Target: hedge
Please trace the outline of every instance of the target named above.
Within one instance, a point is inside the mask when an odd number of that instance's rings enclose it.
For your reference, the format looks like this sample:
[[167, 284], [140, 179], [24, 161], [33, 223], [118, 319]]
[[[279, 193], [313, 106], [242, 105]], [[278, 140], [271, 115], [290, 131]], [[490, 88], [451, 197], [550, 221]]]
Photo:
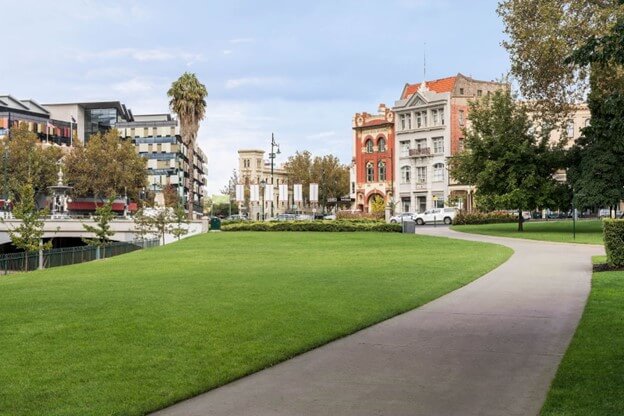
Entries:
[[603, 222], [603, 233], [607, 258], [607, 262], [610, 266], [619, 268], [624, 267], [624, 220], [616, 219], [605, 219]]
[[326, 232], [354, 232], [358, 231], [371, 232], [401, 232], [402, 228], [400, 224], [389, 224], [378, 222], [358, 222], [334, 220], [336, 221], [293, 221], [271, 222], [246, 222], [227, 224], [220, 228], [224, 231], [303, 231]]
[[462, 213], [458, 213], [453, 222], [456, 225], [472, 225], [483, 224], [506, 223], [511, 223], [518, 222], [518, 218], [504, 211], [495, 211], [487, 213], [480, 212]]

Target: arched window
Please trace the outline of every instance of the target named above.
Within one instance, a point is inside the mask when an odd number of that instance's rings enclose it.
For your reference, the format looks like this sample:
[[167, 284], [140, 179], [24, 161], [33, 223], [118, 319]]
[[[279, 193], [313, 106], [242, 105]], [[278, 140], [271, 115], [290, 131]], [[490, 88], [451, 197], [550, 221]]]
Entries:
[[378, 141], [378, 152], [385, 152], [386, 150], [386, 142], [384, 138], [382, 136]]
[[372, 153], [373, 151], [373, 143], [370, 139], [366, 141], [365, 145], [365, 149], [366, 153]]
[[379, 161], [378, 166], [378, 181], [381, 182], [386, 180], [386, 165], [384, 161]]
[[572, 120], [568, 120], [566, 124], [566, 136], [569, 138], [573, 138], [574, 136], [574, 121]]
[[590, 126], [590, 118], [586, 118], [588, 119], [585, 119], [584, 126], [586, 127]]
[[401, 183], [410, 183], [411, 179], [411, 167], [409, 166], [404, 166], [402, 167], [401, 168]]
[[438, 163], [433, 165], [433, 181], [443, 181], [444, 179], [444, 164], [440, 163]]
[[367, 182], [373, 182], [374, 180], [374, 166], [372, 162], [368, 162], [366, 166], [366, 178]]

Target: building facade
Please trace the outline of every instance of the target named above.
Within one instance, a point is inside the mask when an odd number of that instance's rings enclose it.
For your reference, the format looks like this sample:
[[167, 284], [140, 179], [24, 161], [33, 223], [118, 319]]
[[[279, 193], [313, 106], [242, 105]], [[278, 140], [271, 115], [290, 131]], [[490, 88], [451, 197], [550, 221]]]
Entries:
[[374, 115], [367, 113], [356, 113], [353, 119], [353, 151], [354, 155], [351, 172], [351, 197], [355, 202], [354, 209], [363, 212], [371, 212], [372, 203], [376, 197], [383, 199], [387, 203], [393, 202], [394, 177], [395, 127], [394, 112], [383, 104], [379, 104], [378, 114]]
[[[178, 121], [169, 114], [154, 114], [152, 115], [134, 115], [132, 121], [117, 122], [115, 125], [121, 137], [134, 143], [138, 154], [145, 158], [147, 163], [148, 181], [149, 190], [155, 193], [156, 200], [159, 204], [164, 205], [164, 197], [163, 190], [167, 185], [173, 187], [186, 208], [189, 192], [192, 186], [194, 198], [194, 212], [202, 213], [205, 194], [207, 163], [207, 158], [203, 151], [197, 146], [193, 149], [189, 148], [182, 140]], [[189, 164], [193, 164], [193, 176], [189, 178]]]
[[393, 109], [395, 116], [396, 147], [395, 152], [395, 174], [396, 178], [395, 193], [398, 204], [397, 210], [401, 212], [422, 212], [428, 209], [451, 205], [471, 211], [473, 205], [474, 189], [471, 185], [457, 183], [450, 176], [448, 170], [448, 159], [463, 149], [463, 130], [468, 124], [468, 105], [469, 101], [508, 86], [501, 83], [475, 80], [461, 74], [451, 77], [423, 82], [418, 84], [406, 84], [403, 89], [400, 100], [396, 101]]
[[8, 135], [9, 129], [16, 127], [20, 124], [26, 124], [29, 130], [37, 135], [43, 144], [66, 146], [71, 145], [72, 129], [76, 135], [76, 125], [72, 123], [70, 118], [56, 117], [46, 108], [33, 100], [19, 100], [10, 95], [0, 96], [0, 140]]
[[273, 216], [291, 211], [292, 191], [289, 185], [289, 202], [285, 203], [279, 201], [278, 185], [289, 184], [288, 175], [283, 166], [274, 165], [271, 173], [271, 161], [264, 159], [265, 152], [263, 150], [251, 149], [238, 150], [239, 160], [239, 182], [245, 186], [245, 189], [249, 189], [249, 185], [255, 184], [267, 186], [273, 186], [273, 201], [264, 201], [264, 195], [260, 195], [260, 202], [256, 203], [248, 201], [248, 195], [246, 195], [246, 201], [239, 204], [239, 209], [241, 213], [247, 213], [248, 218], [258, 220], [262, 218], [264, 212], [264, 218], [267, 219]]

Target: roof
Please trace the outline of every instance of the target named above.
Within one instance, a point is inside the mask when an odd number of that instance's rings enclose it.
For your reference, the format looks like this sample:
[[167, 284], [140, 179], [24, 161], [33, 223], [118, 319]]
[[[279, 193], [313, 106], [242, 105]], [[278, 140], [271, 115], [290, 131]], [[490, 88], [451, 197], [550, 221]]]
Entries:
[[14, 97], [10, 95], [0, 95], [0, 107], [6, 110], [12, 111], [16, 111], [26, 113], [30, 113], [45, 117], [49, 117], [49, 112], [44, 108], [32, 99], [26, 100], [19, 100]]
[[[458, 76], [453, 76], [451, 77], [443, 78], [429, 81], [425, 81], [426, 86], [429, 90], [434, 92], [439, 93], [451, 92], [454, 88]], [[421, 83], [414, 84], [406, 84], [401, 95], [401, 99], [405, 99], [417, 92], [420, 87]]]
[[368, 127], [384, 125], [392, 125], [395, 123], [394, 122], [379, 118], [377, 119], [373, 119], [369, 121], [364, 121], [362, 127]]
[[85, 109], [96, 109], [113, 108], [117, 109], [118, 113], [124, 120], [129, 121], [133, 121], [133, 116], [132, 111], [128, 108], [122, 103], [118, 101], [99, 101], [95, 102], [79, 102], [59, 103], [55, 103], [43, 104], [44, 107], [62, 106], [71, 105], [83, 107]]

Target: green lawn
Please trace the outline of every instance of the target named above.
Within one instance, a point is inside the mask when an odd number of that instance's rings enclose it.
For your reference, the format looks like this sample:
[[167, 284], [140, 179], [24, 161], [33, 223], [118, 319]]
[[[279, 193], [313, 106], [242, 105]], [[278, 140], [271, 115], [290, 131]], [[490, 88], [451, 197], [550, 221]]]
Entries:
[[164, 247], [131, 253], [102, 261], [0, 278], [0, 415], [139, 415], [190, 397], [425, 303], [470, 282], [506, 260], [512, 251], [500, 246], [415, 235], [362, 233], [208, 233]]
[[624, 341], [624, 271], [594, 273], [591, 293], [579, 326], [559, 368], [542, 411], [542, 416], [591, 416], [624, 415]]
[[463, 232], [504, 237], [519, 238], [571, 243], [603, 244], [602, 229], [602, 222], [598, 220], [584, 220], [576, 222], [576, 239], [573, 239], [573, 221], [549, 221], [545, 222], [532, 220], [524, 223], [524, 232], [517, 232], [517, 223], [494, 224], [480, 225], [461, 225], [451, 227], [455, 230]]

